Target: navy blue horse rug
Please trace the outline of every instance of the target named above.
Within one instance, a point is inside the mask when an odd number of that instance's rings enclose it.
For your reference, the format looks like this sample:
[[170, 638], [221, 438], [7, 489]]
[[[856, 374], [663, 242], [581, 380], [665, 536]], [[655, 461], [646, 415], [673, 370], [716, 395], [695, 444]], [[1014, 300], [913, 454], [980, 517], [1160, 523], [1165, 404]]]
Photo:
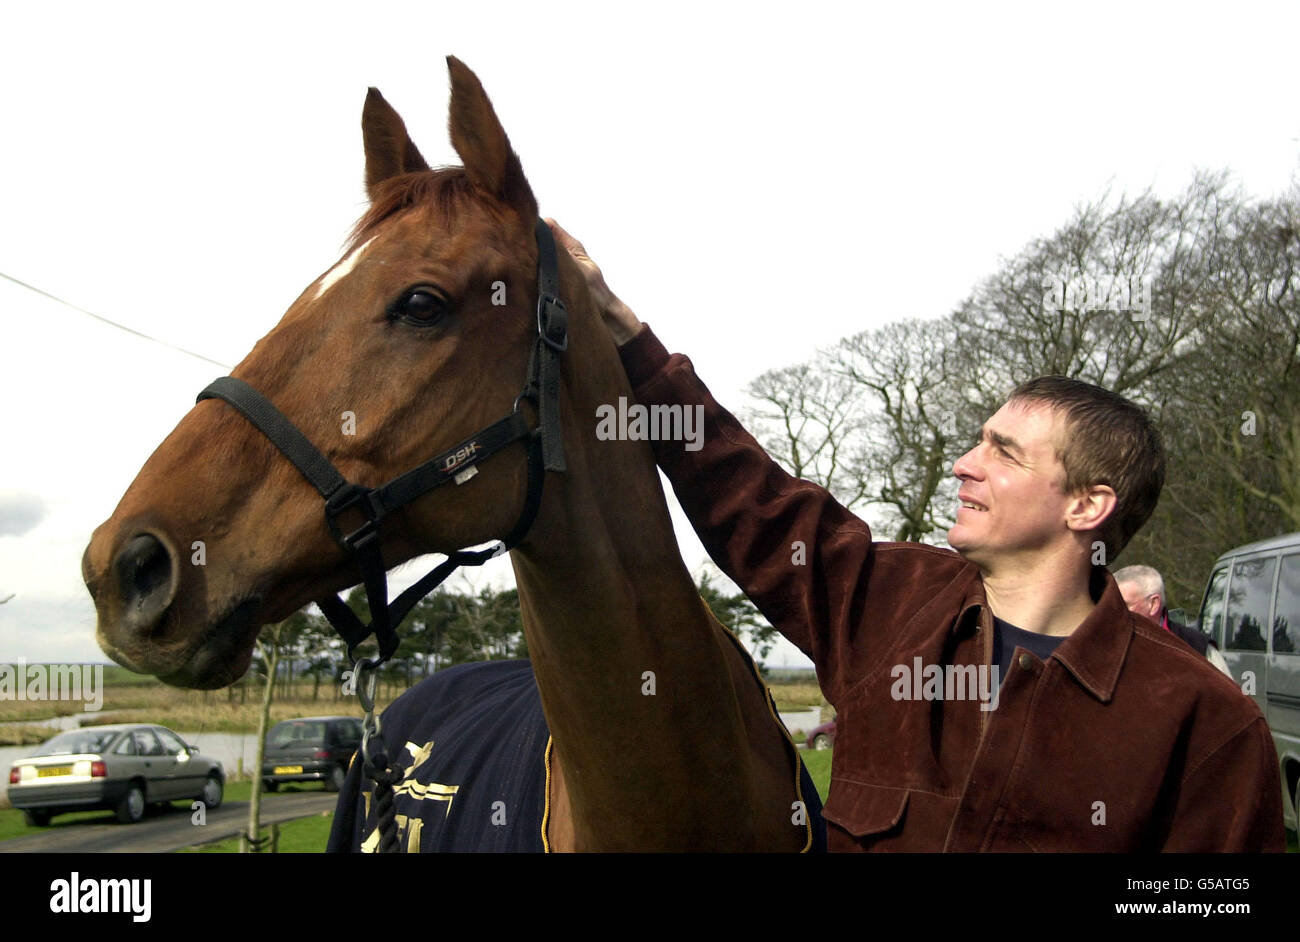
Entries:
[[[544, 834], [550, 737], [530, 663], [526, 659], [465, 664], [442, 670], [403, 693], [381, 715], [382, 736], [390, 754], [406, 771], [395, 791], [395, 807], [402, 849], [408, 852], [545, 852]], [[326, 852], [373, 852], [379, 840], [371, 790], [363, 787], [361, 763], [354, 758], [340, 793]], [[800, 761], [801, 793], [812, 828], [812, 851], [824, 851], [826, 838], [820, 798], [806, 769]]]

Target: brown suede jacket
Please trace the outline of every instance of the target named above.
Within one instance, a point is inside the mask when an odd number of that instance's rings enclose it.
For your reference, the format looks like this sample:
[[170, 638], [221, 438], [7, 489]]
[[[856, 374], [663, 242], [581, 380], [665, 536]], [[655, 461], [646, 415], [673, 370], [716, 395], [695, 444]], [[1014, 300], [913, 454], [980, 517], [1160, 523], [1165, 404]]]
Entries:
[[[1094, 610], [1045, 662], [1018, 647], [995, 702], [971, 694], [975, 674], [992, 663], [993, 626], [979, 571], [953, 551], [920, 544], [874, 542], [868, 527], [822, 488], [787, 474], [710, 394], [683, 354], [670, 355], [647, 327], [619, 350], [639, 403], [704, 407], [703, 447], [689, 451], [682, 441], [653, 441], [654, 453], [709, 554], [781, 632], [814, 660], [822, 690], [838, 712], [830, 794], [824, 809], [832, 851], [1154, 851], [1227, 852], [1284, 850], [1279, 766], [1267, 724], [1255, 703], [1185, 643], [1127, 610], [1114, 579], [1101, 567], [1093, 569]], [[946, 664], [957, 678], [925, 685]]]

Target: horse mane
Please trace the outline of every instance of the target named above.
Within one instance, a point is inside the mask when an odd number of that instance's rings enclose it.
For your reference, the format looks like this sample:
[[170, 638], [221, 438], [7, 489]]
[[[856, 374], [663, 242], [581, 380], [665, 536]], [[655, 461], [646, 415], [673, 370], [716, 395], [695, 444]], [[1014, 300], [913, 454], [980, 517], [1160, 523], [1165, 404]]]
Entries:
[[458, 211], [475, 199], [475, 187], [463, 167], [453, 166], [402, 174], [385, 180], [371, 188], [371, 203], [364, 215], [357, 221], [348, 238], [345, 252], [349, 252], [368, 239], [383, 222], [396, 215], [414, 207], [435, 204], [441, 213], [450, 219], [455, 217]]

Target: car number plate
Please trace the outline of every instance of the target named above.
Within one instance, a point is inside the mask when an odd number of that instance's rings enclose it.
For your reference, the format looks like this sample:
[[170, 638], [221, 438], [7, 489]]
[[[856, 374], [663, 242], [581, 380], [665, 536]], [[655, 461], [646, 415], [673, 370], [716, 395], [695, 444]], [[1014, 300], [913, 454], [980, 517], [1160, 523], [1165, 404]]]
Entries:
[[38, 769], [38, 777], [47, 777], [70, 776], [72, 773], [72, 766], [51, 766]]
[[300, 766], [279, 766], [274, 768], [273, 774], [301, 774], [304, 768]]

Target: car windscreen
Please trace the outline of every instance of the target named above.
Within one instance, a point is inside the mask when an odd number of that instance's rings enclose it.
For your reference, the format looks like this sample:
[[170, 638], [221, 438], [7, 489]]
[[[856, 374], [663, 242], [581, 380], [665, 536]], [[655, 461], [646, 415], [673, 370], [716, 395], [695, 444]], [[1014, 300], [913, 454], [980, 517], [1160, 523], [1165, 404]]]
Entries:
[[112, 741], [120, 734], [120, 730], [106, 730], [80, 729], [62, 733], [49, 740], [32, 753], [32, 757], [71, 754], [96, 754], [104, 752]]
[[324, 742], [327, 723], [323, 721], [289, 721], [278, 725], [273, 728], [268, 738], [268, 748], [284, 748], [299, 744]]

